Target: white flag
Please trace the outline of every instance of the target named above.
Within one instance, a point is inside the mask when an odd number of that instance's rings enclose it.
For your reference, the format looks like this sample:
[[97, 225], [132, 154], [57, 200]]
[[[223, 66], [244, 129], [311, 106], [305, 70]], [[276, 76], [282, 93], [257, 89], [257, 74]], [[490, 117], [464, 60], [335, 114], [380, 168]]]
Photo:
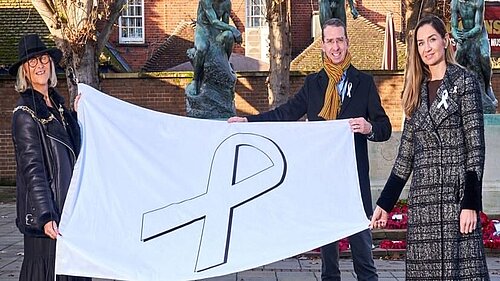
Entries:
[[229, 123], [222, 121], [194, 119], [156, 112], [135, 106], [102, 93], [84, 84], [78, 84], [81, 95], [78, 116], [82, 131], [82, 147], [75, 169], [60, 224], [61, 237], [57, 239], [56, 273], [61, 274], [125, 280], [191, 280], [224, 275], [257, 267], [299, 254], [366, 229], [368, 225], [361, 200], [356, 165], [353, 135], [346, 120], [318, 122]]

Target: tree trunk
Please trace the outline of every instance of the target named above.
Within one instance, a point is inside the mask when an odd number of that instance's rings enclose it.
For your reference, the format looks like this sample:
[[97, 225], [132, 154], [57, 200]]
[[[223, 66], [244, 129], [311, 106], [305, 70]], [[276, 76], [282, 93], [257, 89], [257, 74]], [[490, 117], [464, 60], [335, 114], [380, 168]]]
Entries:
[[269, 104], [272, 109], [286, 102], [288, 98], [290, 90], [290, 82], [289, 77], [290, 73], [291, 51], [290, 16], [290, 0], [266, 0], [267, 10], [267, 19], [269, 23], [270, 58], [270, 66], [268, 80]]
[[81, 54], [77, 54], [69, 48], [65, 48], [65, 54], [72, 54], [65, 57], [65, 69], [66, 77], [71, 104], [77, 94], [78, 94], [77, 83], [84, 83], [95, 88], [99, 88], [98, 68], [98, 64], [96, 52], [96, 43], [93, 41], [89, 41], [85, 46], [84, 52]]
[[[73, 1], [51, 0], [32, 0], [32, 4], [41, 16], [53, 37], [57, 47], [63, 52], [63, 59], [62, 63], [65, 69], [71, 106], [77, 93], [77, 84], [78, 82], [87, 84], [95, 88], [99, 88], [98, 65], [98, 56], [103, 49], [109, 37], [113, 26], [120, 14], [122, 8], [125, 4], [127, 0], [82, 0], [77, 2]], [[100, 19], [106, 21], [101, 31], [98, 35], [95, 29], [98, 19], [103, 15], [107, 15], [107, 17]]]

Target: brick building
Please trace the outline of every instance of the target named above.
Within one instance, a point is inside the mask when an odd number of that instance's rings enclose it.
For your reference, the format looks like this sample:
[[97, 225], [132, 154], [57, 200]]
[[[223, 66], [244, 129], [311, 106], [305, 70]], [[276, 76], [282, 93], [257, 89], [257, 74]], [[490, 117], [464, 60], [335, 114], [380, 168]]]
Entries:
[[[128, 0], [128, 3], [111, 34], [105, 55], [118, 66], [114, 71], [164, 71], [187, 62], [186, 50], [193, 47], [194, 28], [198, 5], [198, 0]], [[388, 12], [393, 12], [396, 33], [401, 35], [404, 15], [401, 2], [390, 0], [362, 0], [356, 4], [361, 17], [354, 21], [348, 14], [351, 39], [359, 39], [359, 43], [352, 44], [354, 54], [371, 54], [371, 57], [354, 58], [355, 63], [359, 61], [362, 69], [380, 69], [380, 57], [383, 47], [385, 17]], [[0, 68], [5, 69], [17, 59], [16, 43], [23, 34], [40, 33], [48, 45], [53, 45], [47, 28], [29, 0], [0, 0], [0, 30], [4, 36], [0, 40]], [[267, 63], [267, 41], [268, 29], [265, 17], [265, 0], [232, 0], [231, 24], [236, 26], [243, 33], [243, 44], [235, 46], [234, 55], [242, 60], [256, 60], [263, 63], [264, 67]], [[314, 42], [314, 36], [319, 30], [317, 0], [293, 0], [291, 11], [292, 58], [297, 58], [302, 54], [301, 59], [308, 56], [303, 54]], [[399, 44], [399, 54], [404, 55], [404, 46]], [[320, 55], [317, 48], [312, 48], [316, 56]], [[303, 69], [303, 63], [295, 69]], [[254, 67], [246, 70], [259, 70]]]

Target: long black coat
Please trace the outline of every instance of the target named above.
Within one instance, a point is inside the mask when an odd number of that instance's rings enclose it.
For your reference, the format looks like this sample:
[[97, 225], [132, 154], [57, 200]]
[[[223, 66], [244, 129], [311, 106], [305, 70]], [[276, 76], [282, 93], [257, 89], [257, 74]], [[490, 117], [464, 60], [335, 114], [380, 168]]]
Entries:
[[[62, 209], [69, 185], [80, 144], [80, 134], [77, 122], [67, 109], [63, 107], [64, 100], [54, 89], [49, 89], [49, 95], [56, 109], [62, 108], [63, 119], [57, 111], [57, 117], [51, 113], [45, 103], [41, 94], [29, 88], [19, 98], [12, 120], [12, 136], [14, 144], [17, 167], [16, 175], [17, 195], [17, 215], [16, 224], [22, 233], [39, 236], [43, 234], [43, 225], [52, 220], [59, 222]], [[38, 226], [38, 231], [33, 231], [26, 227], [27, 224]], [[38, 126], [43, 123], [42, 129]]]
[[[351, 65], [347, 71], [347, 81], [352, 84], [350, 96], [346, 95], [342, 104], [340, 112], [336, 119], [344, 119], [362, 117], [369, 121], [372, 125], [372, 129], [374, 133], [373, 141], [379, 142], [388, 140], [391, 135], [391, 125], [388, 117], [383, 108], [374, 82], [372, 77], [364, 73], [359, 71]], [[295, 121], [306, 115], [309, 121], [324, 121], [324, 119], [318, 115], [324, 104], [325, 93], [328, 85], [329, 79], [325, 71], [321, 70], [320, 72], [308, 75], [305, 80], [304, 84], [300, 91], [286, 103], [273, 110], [258, 115], [246, 117], [250, 121]], [[363, 203], [366, 215], [370, 217], [373, 212], [369, 176], [369, 164], [367, 144], [367, 136], [355, 132], [355, 145], [358, 175]]]

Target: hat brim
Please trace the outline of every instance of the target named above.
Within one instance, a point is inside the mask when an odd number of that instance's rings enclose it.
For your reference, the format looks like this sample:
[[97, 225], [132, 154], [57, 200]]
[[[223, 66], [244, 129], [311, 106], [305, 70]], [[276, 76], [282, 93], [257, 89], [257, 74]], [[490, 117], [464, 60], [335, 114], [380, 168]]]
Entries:
[[22, 58], [11, 66], [9, 69], [9, 74], [12, 76], [17, 76], [18, 70], [19, 67], [28, 60], [32, 58], [46, 53], [49, 54], [53, 61], [56, 66], [60, 61], [62, 57], [62, 52], [57, 48], [47, 48], [49, 49], [42, 50], [37, 52], [31, 53], [27, 56]]

